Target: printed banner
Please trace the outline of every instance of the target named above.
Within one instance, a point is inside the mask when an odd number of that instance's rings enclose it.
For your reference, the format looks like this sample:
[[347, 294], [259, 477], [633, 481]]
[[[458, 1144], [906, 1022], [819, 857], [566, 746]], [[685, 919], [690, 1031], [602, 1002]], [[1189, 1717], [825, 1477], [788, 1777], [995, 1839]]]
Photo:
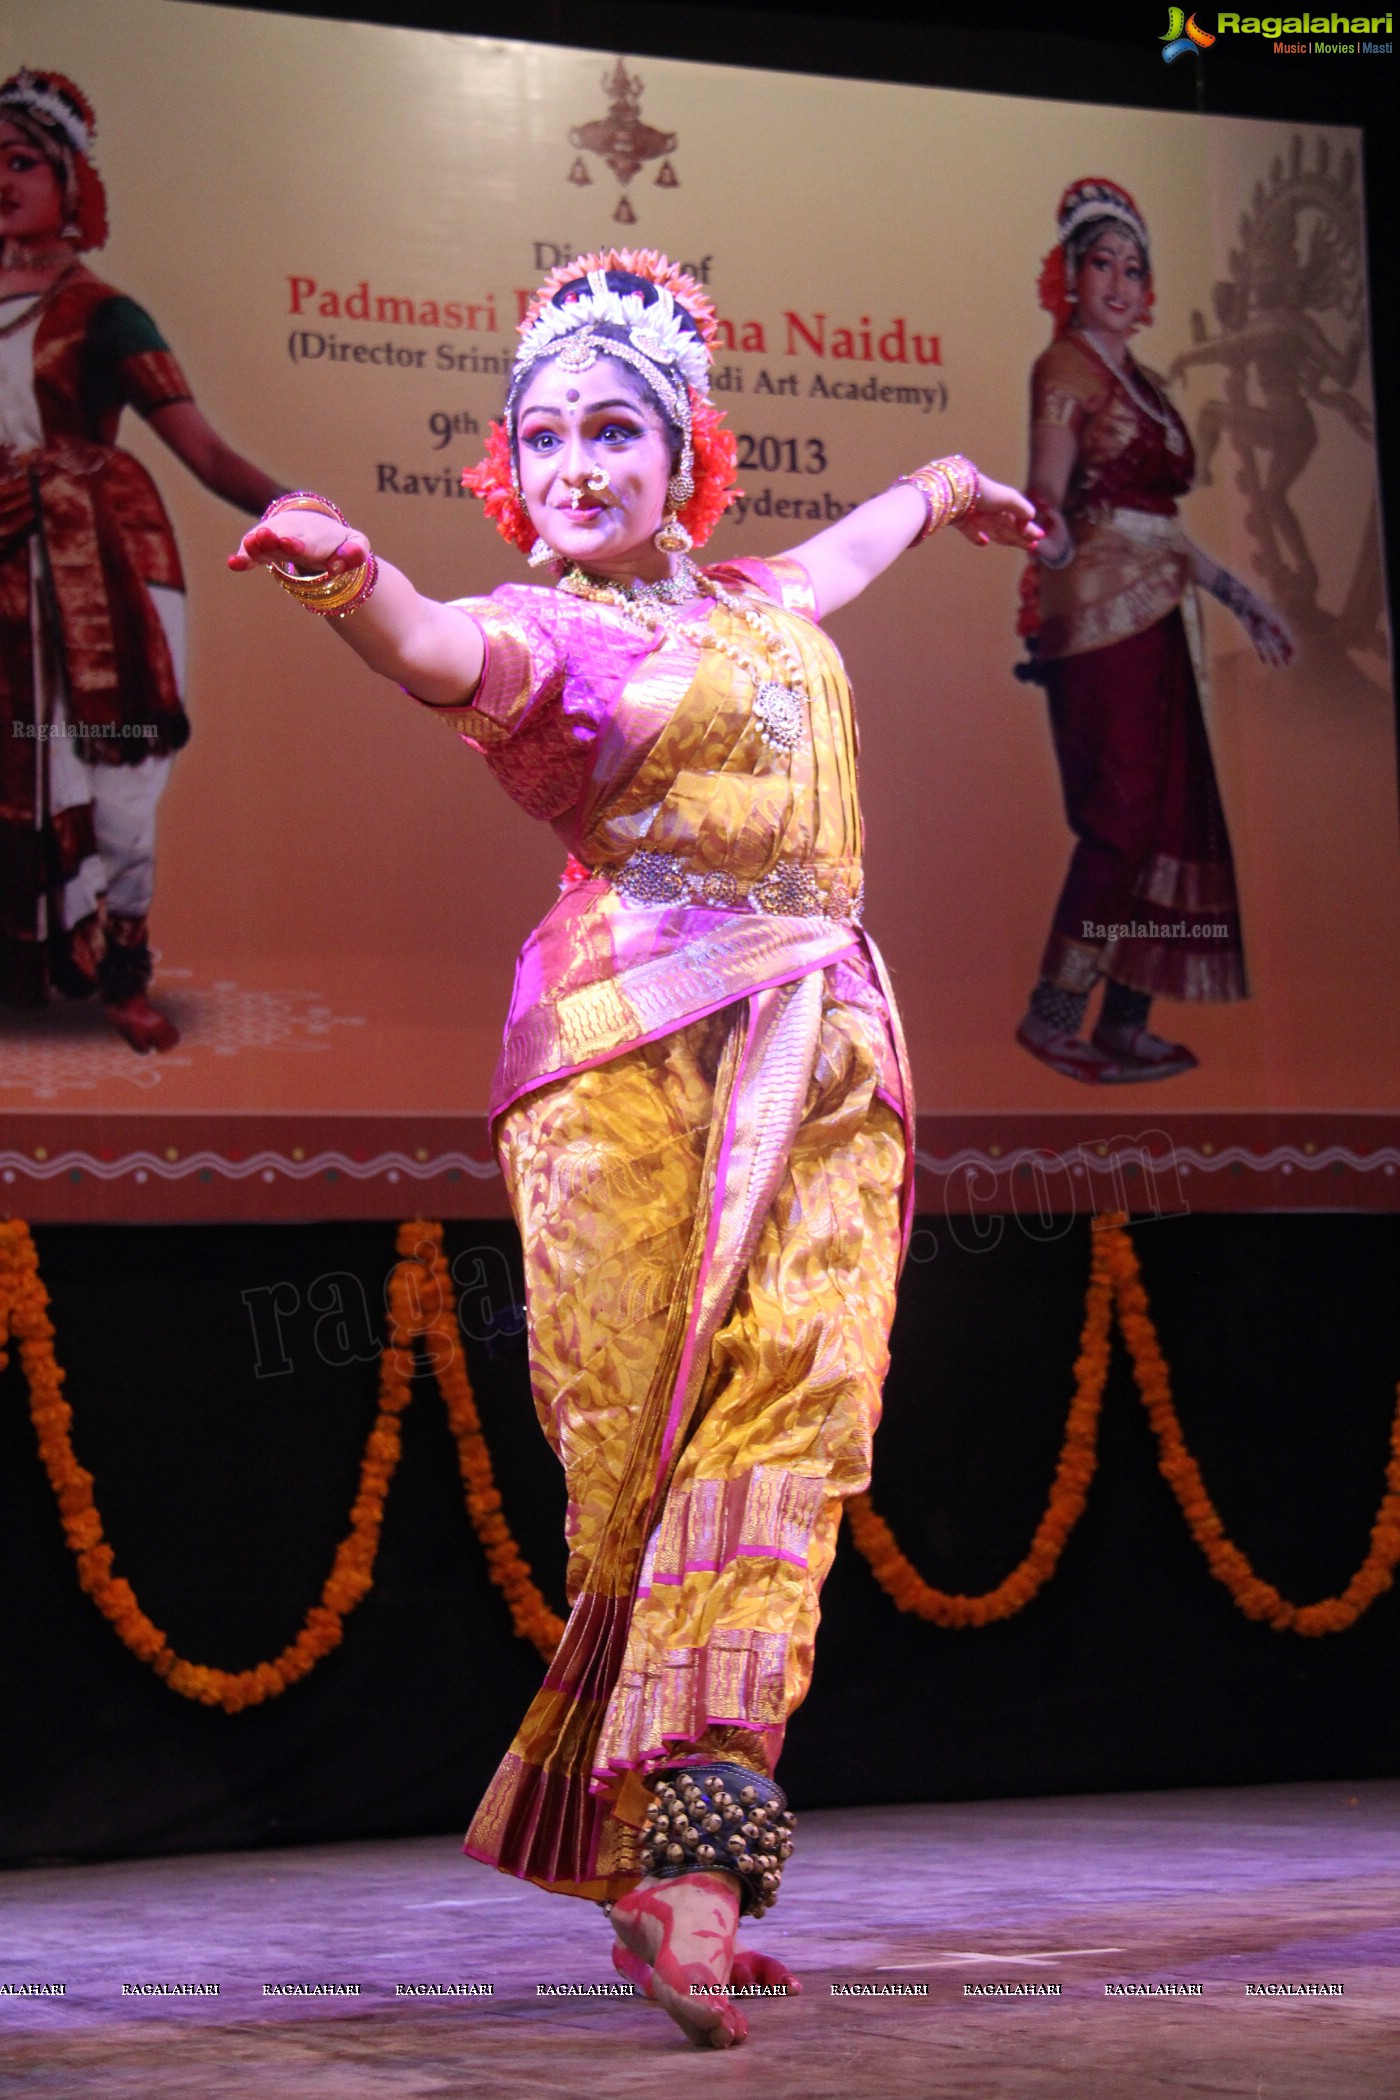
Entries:
[[[532, 576], [459, 487], [502, 403], [521, 304], [551, 265], [605, 243], [661, 248], [710, 286], [723, 321], [714, 385], [737, 433], [743, 495], [710, 542], [712, 556], [787, 551], [919, 462], [959, 449], [1003, 480], [1025, 480], [1030, 376], [1054, 329], [1036, 290], [1065, 186], [1091, 173], [1131, 193], [1150, 233], [1154, 307], [1133, 351], [1160, 379], [1196, 450], [1185, 531], [1286, 619], [1297, 645], [1288, 668], [1265, 668], [1237, 617], [1206, 600], [1197, 640], [1205, 743], [1179, 765], [1143, 734], [1124, 807], [1178, 810], [1186, 838], [1212, 778], [1237, 898], [1235, 977], [1210, 955], [1212, 899], [1172, 872], [1168, 837], [1130, 920], [1065, 919], [1087, 686], [1049, 704], [1018, 635], [1024, 560], [945, 533], [911, 551], [831, 625], [857, 687], [867, 839], [866, 923], [888, 959], [913, 1052], [924, 1207], [1053, 1213], [1115, 1199], [1165, 1210], [1400, 1202], [1400, 821], [1371, 401], [1359, 133], [769, 73], [136, 0], [10, 0], [0, 32], [0, 74], [63, 75], [96, 121], [84, 155], [104, 184], [109, 233], [63, 288], [0, 298], [0, 671], [4, 682], [0, 1206], [45, 1218], [306, 1217], [501, 1208], [483, 1113], [518, 947], [558, 893], [560, 846], [507, 801], [480, 761], [259, 575], [231, 575], [223, 560], [270, 485], [324, 489], [424, 591], [450, 598]], [[1087, 1087], [1029, 1056], [1015, 1034], [1052, 942], [1058, 956], [1138, 941], [1165, 957], [1149, 1024], [1199, 1060], [1170, 1080]], [[1119, 735], [1137, 702], [1133, 670], [1105, 669], [1092, 736]], [[136, 1048], [111, 1015], [146, 1005], [169, 1029]], [[94, 232], [92, 185], [64, 202]]]

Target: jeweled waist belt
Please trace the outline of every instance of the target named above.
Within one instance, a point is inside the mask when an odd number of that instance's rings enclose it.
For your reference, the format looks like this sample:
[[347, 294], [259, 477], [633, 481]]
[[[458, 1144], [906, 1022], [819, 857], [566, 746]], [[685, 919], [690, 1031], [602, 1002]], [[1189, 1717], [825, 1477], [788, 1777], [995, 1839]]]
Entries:
[[863, 903], [863, 881], [850, 870], [796, 862], [780, 862], [764, 876], [750, 883], [724, 870], [694, 870], [679, 856], [639, 848], [617, 865], [598, 869], [628, 901], [649, 905], [679, 903], [784, 916], [823, 917], [841, 922], [860, 923]]

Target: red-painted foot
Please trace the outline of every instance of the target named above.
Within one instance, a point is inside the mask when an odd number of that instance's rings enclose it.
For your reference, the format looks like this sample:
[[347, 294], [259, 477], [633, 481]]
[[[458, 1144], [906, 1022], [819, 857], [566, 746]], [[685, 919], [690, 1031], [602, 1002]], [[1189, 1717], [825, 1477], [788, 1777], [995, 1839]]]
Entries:
[[625, 1965], [614, 1957], [620, 1972], [636, 1984], [643, 1968], [651, 1972], [644, 1988], [697, 2045], [726, 2049], [747, 2039], [748, 2027], [743, 2015], [730, 1999], [726, 1988], [733, 1964], [739, 1902], [735, 1878], [721, 1872], [701, 1872], [661, 1881], [645, 1880], [612, 1905], [611, 1922], [624, 1955], [631, 1958]]
[[779, 1986], [788, 1996], [801, 1995], [803, 1988], [801, 1981], [780, 1958], [747, 1949], [736, 1948], [728, 1980], [731, 1988], [746, 1985], [762, 1985], [769, 1991]]
[[[802, 1994], [803, 1984], [781, 1959], [752, 1950], [736, 1948], [728, 1980], [730, 1988], [760, 1985], [768, 1992], [779, 1990], [788, 1997]], [[620, 1940], [615, 1940], [612, 1949], [612, 1961], [617, 1972], [641, 1994], [653, 2000], [652, 1982], [653, 1972], [650, 1964], [633, 1953]]]
[[653, 1972], [649, 1963], [634, 1953], [619, 1940], [615, 1938], [611, 1951], [612, 1962], [617, 1973], [640, 1993], [649, 1998], [653, 1997], [651, 1985]]

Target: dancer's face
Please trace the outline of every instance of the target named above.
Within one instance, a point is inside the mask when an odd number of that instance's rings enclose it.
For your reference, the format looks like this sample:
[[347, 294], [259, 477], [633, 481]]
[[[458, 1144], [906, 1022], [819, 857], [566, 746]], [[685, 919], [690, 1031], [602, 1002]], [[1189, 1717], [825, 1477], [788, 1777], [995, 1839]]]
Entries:
[[61, 233], [64, 219], [62, 190], [55, 169], [19, 128], [8, 122], [0, 123], [0, 239], [55, 240]]
[[1146, 307], [1148, 275], [1140, 247], [1127, 231], [1107, 229], [1097, 237], [1085, 255], [1076, 281], [1078, 325], [1091, 331], [1126, 338], [1139, 324]]
[[[560, 555], [602, 574], [637, 574], [667, 567], [651, 543], [664, 514], [671, 463], [669, 436], [656, 409], [639, 394], [625, 365], [603, 358], [583, 373], [570, 373], [550, 359], [524, 389], [516, 412], [521, 489], [535, 531]], [[606, 486], [589, 488], [590, 474], [596, 482], [602, 472], [609, 477]]]

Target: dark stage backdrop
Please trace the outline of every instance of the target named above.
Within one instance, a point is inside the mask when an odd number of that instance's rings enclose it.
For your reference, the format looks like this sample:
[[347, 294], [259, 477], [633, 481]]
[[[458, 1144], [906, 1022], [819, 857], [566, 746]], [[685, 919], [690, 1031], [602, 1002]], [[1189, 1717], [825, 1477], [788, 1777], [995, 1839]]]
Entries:
[[[0, 1674], [6, 1687], [0, 1856], [10, 1862], [459, 1830], [539, 1679], [536, 1654], [514, 1635], [467, 1521], [442, 1406], [425, 1380], [410, 1407], [372, 1595], [348, 1620], [345, 1644], [281, 1699], [234, 1717], [186, 1704], [128, 1654], [79, 1589], [29, 1427], [22, 1379], [13, 1367], [0, 1379]], [[991, 1630], [948, 1634], [898, 1614], [844, 1538], [826, 1594], [814, 1694], [791, 1728], [784, 1776], [798, 1806], [1395, 1773], [1400, 1611], [1389, 1594], [1349, 1633], [1311, 1641], [1250, 1625], [1210, 1576], [1156, 1467], [1155, 1446], [1121, 1358], [1106, 1401], [1100, 1474], [1057, 1576], [1023, 1614]], [[49, 1227], [38, 1234], [81, 1461], [89, 1467], [120, 1571], [183, 1656], [235, 1668], [266, 1660], [296, 1633], [344, 1530], [377, 1386], [367, 1329], [317, 1312], [333, 1295], [354, 1309], [359, 1279], [378, 1335], [393, 1229]], [[1263, 1574], [1299, 1603], [1339, 1591], [1361, 1560], [1380, 1493], [1400, 1354], [1400, 1218], [1215, 1216], [1163, 1220], [1135, 1231], [1186, 1434], [1229, 1529]], [[1045, 1503], [1071, 1389], [1090, 1246], [1084, 1223], [1037, 1240], [1013, 1219], [924, 1223], [902, 1288], [885, 1422], [876, 1446], [875, 1501], [927, 1579], [948, 1589], [984, 1590], [1018, 1561]], [[561, 1597], [561, 1482], [533, 1418], [523, 1357], [468, 1343], [469, 1362], [511, 1523], [556, 1605]], [[506, 1225], [462, 1222], [448, 1235], [470, 1331], [484, 1333], [518, 1282], [518, 1250]]]

